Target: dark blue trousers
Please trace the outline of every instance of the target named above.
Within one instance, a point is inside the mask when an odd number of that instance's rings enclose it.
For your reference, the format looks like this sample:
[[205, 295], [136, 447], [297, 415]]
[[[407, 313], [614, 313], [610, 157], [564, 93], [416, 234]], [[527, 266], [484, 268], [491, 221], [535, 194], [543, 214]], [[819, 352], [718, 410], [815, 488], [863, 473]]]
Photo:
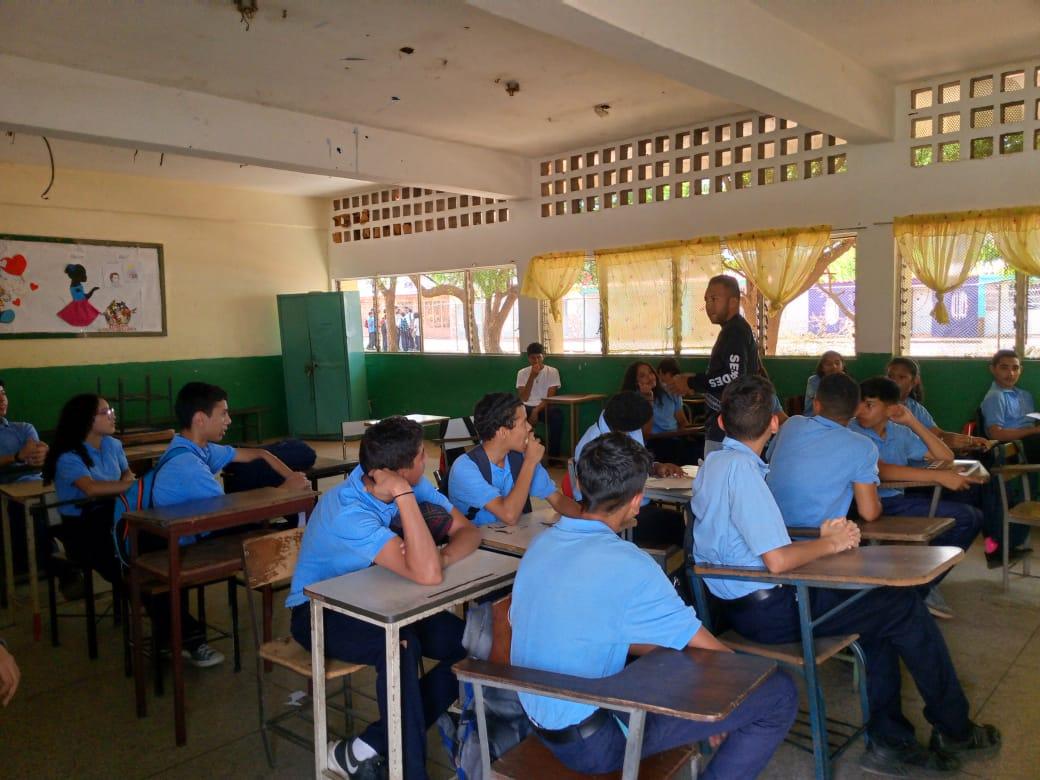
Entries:
[[[701, 778], [755, 778], [765, 767], [792, 724], [797, 713], [798, 695], [796, 685], [785, 672], [778, 671], [759, 686], [725, 719], [711, 723], [698, 722], [654, 714], [646, 715], [641, 757], [645, 758], [671, 749], [701, 741], [715, 734], [729, 733]], [[574, 771], [589, 774], [616, 772], [623, 767], [626, 737], [615, 719], [587, 738], [564, 744], [544, 743], [562, 763]], [[618, 714], [623, 720], [627, 715]]]
[[[402, 716], [405, 779], [410, 780], [426, 779], [426, 734], [429, 728], [458, 696], [458, 682], [450, 667], [466, 656], [462, 641], [464, 622], [454, 615], [445, 611], [403, 628], [400, 632]], [[324, 611], [325, 656], [351, 663], [360, 663], [375, 666], [377, 675], [376, 690], [380, 719], [370, 725], [358, 736], [382, 756], [388, 756], [385, 638], [384, 629], [335, 612]], [[291, 621], [291, 634], [306, 649], [311, 650], [311, 633], [310, 604], [293, 607]], [[420, 664], [424, 656], [441, 662], [420, 677]]]
[[[814, 636], [831, 636], [858, 633], [865, 656], [870, 720], [867, 727], [870, 738], [883, 744], [898, 745], [914, 739], [914, 728], [901, 712], [901, 658], [925, 701], [924, 715], [929, 722], [954, 738], [966, 738], [969, 727], [968, 703], [958, 679], [944, 639], [916, 588], [876, 588], [814, 628]], [[769, 600], [734, 603], [723, 602], [728, 618], [739, 633], [756, 642], [773, 644], [801, 642], [801, 634], [795, 587], [783, 587]], [[810, 589], [811, 615], [822, 615], [853, 596], [857, 590]]]
[[[963, 550], [967, 550], [981, 530], [983, 523], [983, 513], [977, 508], [967, 503], [945, 499], [941, 499], [938, 505], [936, 517], [952, 517], [955, 522], [951, 528], [930, 542], [931, 546], [956, 546]], [[931, 495], [911, 494], [886, 497], [881, 499], [883, 514], [899, 516], [927, 516], [931, 505]]]

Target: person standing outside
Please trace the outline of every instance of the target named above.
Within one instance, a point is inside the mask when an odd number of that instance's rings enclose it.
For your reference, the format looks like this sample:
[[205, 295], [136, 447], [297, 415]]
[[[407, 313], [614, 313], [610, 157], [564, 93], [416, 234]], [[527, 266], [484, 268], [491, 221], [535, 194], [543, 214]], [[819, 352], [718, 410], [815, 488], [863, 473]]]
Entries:
[[544, 416], [547, 420], [548, 436], [548, 453], [550, 457], [559, 457], [562, 434], [563, 412], [559, 407], [549, 405], [546, 399], [556, 395], [561, 386], [560, 374], [556, 368], [546, 365], [544, 361], [544, 346], [537, 341], [528, 345], [526, 352], [529, 365], [518, 371], [516, 382], [517, 393], [524, 405], [527, 412], [528, 421], [533, 428]]
[[368, 312], [366, 323], [368, 335], [368, 344], [367, 349], [375, 351], [377, 348], [377, 326], [374, 308]]
[[741, 293], [736, 278], [725, 275], [716, 275], [709, 280], [704, 296], [706, 314], [711, 322], [721, 327], [710, 356], [707, 370], [703, 373], [683, 374], [676, 376], [676, 383], [681, 388], [684, 382], [689, 391], [703, 393], [706, 409], [705, 457], [710, 453], [721, 448], [725, 434], [718, 422], [722, 392], [740, 377], [758, 375], [761, 364], [757, 344], [750, 326], [740, 313]]

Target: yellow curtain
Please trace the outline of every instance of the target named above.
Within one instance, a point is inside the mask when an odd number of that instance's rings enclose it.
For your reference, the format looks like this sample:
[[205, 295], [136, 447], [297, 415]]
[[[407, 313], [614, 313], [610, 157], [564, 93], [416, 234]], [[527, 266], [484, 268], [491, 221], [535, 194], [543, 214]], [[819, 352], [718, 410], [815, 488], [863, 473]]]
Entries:
[[917, 215], [898, 218], [894, 221], [894, 235], [901, 256], [917, 277], [936, 294], [936, 304], [932, 311], [933, 317], [938, 324], [948, 324], [949, 318], [944, 301], [945, 294], [963, 284], [979, 260], [980, 250], [987, 231], [987, 218], [979, 212], [968, 213]]
[[522, 296], [548, 301], [553, 318], [559, 323], [562, 319], [560, 303], [577, 281], [583, 266], [585, 251], [539, 255], [532, 258], [526, 270], [521, 291]]
[[688, 283], [713, 269], [716, 273], [722, 269], [718, 238], [649, 245], [597, 252], [596, 259], [599, 276], [602, 321], [606, 342], [610, 352], [646, 353], [679, 351], [681, 347]]
[[992, 234], [997, 248], [1006, 263], [1018, 271], [1029, 276], [1040, 276], [1040, 206], [1021, 209], [1010, 209], [990, 212], [984, 226], [986, 231]]
[[675, 347], [677, 353], [684, 350], [711, 351], [717, 332], [704, 311], [703, 296], [709, 279], [724, 272], [720, 240], [718, 236], [711, 236], [688, 242], [676, 259], [676, 275], [674, 313], [677, 319], [675, 330], [677, 336]]
[[799, 294], [824, 250], [830, 242], [831, 226], [818, 226], [734, 234], [723, 239], [734, 258], [740, 271], [756, 286], [766, 300], [770, 316], [778, 315], [788, 303]]

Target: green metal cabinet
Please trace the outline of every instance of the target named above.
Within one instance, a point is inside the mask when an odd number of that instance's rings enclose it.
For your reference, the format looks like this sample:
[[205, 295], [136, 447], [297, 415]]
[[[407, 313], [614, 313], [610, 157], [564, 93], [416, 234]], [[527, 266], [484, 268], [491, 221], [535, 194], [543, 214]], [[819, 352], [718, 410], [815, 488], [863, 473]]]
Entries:
[[359, 294], [355, 292], [313, 292], [312, 293], [277, 295], [289, 429], [293, 436], [303, 438], [339, 438], [344, 421], [365, 419], [369, 416]]

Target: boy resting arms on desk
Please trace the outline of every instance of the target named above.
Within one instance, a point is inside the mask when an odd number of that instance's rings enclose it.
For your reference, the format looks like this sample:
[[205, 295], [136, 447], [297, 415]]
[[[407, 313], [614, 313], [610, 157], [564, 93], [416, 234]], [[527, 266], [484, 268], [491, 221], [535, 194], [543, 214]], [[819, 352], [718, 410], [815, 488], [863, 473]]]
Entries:
[[[868, 746], [860, 764], [869, 771], [896, 776], [922, 769], [954, 773], [962, 765], [957, 754], [1000, 748], [1000, 733], [994, 726], [973, 724], [968, 715], [968, 705], [943, 637], [916, 588], [874, 588], [814, 628], [816, 637], [858, 633], [865, 656], [870, 719], [867, 725]], [[817, 559], [859, 546], [859, 528], [845, 518], [826, 520], [820, 527], [820, 538], [791, 544], [779, 509], [763, 478], [768, 471], [759, 454], [778, 426], [772, 407], [773, 385], [762, 377], [742, 377], [723, 391], [719, 422], [726, 434], [722, 450], [708, 455], [695, 480], [691, 506], [695, 517], [693, 551], [696, 563], [732, 567], [764, 567], [774, 574], [791, 571]], [[734, 628], [752, 641], [769, 644], [801, 642], [801, 633], [795, 587], [742, 580], [706, 579], [705, 583]], [[917, 743], [912, 725], [901, 712], [901, 658], [925, 701], [924, 715], [933, 725], [929, 749]], [[822, 616], [860, 593], [855, 590], [811, 588], [811, 615]]]
[[[652, 461], [650, 453], [625, 433], [613, 432], [598, 437], [586, 446], [576, 469], [583, 493], [581, 514], [565, 517], [534, 540], [521, 562], [513, 589], [511, 663], [519, 666], [594, 678], [610, 676], [622, 670], [627, 655], [645, 652], [650, 644], [678, 649], [693, 647], [728, 652], [682, 601], [664, 573], [651, 557], [617, 535], [632, 524], [640, 508], [644, 484]], [[718, 750], [703, 778], [753, 778], [764, 768], [793, 721], [797, 708], [797, 692], [790, 677], [779, 671], [753, 690], [729, 716], [712, 724], [653, 714], [646, 715], [642, 757], [710, 738]], [[616, 772], [623, 766], [626, 738], [620, 716], [589, 705], [521, 692], [521, 702], [543, 744], [567, 767], [581, 773]], [[719, 747], [719, 736], [729, 734]]]
[[[344, 482], [321, 496], [306, 527], [286, 606], [292, 609], [291, 634], [301, 645], [311, 650], [311, 611], [304, 587], [377, 564], [421, 585], [440, 584], [444, 568], [472, 553], [480, 544], [480, 534], [424, 476], [426, 461], [422, 426], [403, 417], [389, 417], [368, 428], [360, 442], [359, 465]], [[426, 778], [426, 730], [458, 697], [458, 684], [450, 666], [467, 655], [462, 645], [463, 620], [444, 611], [401, 629], [401, 686], [405, 777], [411, 780]], [[329, 767], [337, 776], [354, 779], [385, 777], [387, 752], [385, 635], [382, 628], [336, 612], [324, 611], [325, 655], [350, 663], [362, 663], [376, 667], [376, 688], [380, 717], [352, 741], [329, 743]], [[424, 656], [441, 662], [419, 678], [418, 669]]]

